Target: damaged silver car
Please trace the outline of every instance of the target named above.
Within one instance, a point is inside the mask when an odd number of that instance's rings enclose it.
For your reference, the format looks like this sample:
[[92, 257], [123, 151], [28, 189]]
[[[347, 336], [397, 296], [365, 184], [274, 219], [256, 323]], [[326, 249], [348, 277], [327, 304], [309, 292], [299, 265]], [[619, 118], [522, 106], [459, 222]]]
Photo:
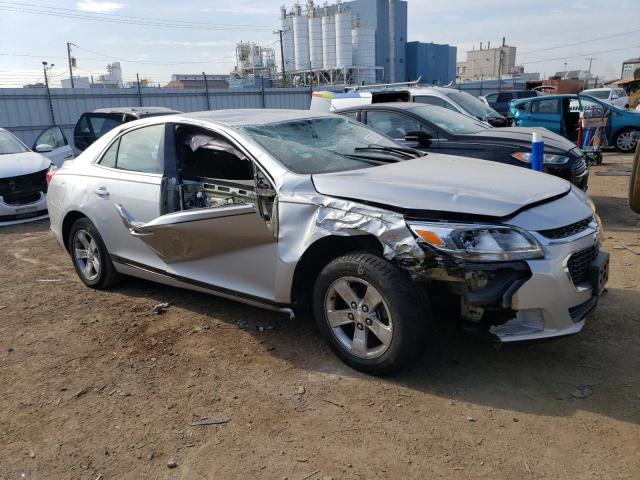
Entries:
[[503, 342], [538, 339], [576, 333], [583, 328], [587, 315], [594, 309], [608, 277], [608, 254], [601, 249], [602, 225], [586, 195], [565, 181], [548, 175], [487, 161], [418, 152], [404, 147], [346, 117], [307, 111], [277, 110], [226, 110], [161, 117], [127, 123], [99, 139], [76, 159], [57, 170], [50, 183], [48, 201], [52, 232], [66, 249], [81, 280], [92, 288], [107, 288], [124, 274], [209, 293], [284, 312], [312, 311], [322, 334], [335, 353], [348, 364], [367, 373], [382, 374], [407, 364], [433, 336], [431, 312], [444, 305], [448, 322], [460, 319]]

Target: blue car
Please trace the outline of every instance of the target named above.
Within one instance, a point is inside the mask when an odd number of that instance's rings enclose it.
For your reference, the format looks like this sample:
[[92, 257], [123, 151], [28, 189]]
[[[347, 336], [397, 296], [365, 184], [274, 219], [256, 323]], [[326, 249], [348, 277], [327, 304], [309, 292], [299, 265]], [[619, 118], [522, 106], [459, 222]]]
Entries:
[[523, 127], [544, 127], [567, 138], [573, 142], [577, 142], [580, 112], [591, 109], [602, 110], [607, 118], [607, 125], [605, 131], [607, 143], [623, 153], [632, 152], [635, 148], [637, 140], [636, 134], [640, 135], [640, 113], [636, 112], [623, 110], [615, 106], [602, 102], [591, 96], [577, 94], [567, 94], [563, 95], [550, 95], [511, 101], [510, 106], [510, 115], [514, 120], [516, 126]]

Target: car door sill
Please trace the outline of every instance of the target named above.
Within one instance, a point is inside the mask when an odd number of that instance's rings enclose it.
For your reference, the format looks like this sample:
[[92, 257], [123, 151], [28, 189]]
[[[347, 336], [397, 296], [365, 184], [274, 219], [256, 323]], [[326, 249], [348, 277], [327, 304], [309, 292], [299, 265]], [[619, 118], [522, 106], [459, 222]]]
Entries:
[[257, 307], [288, 314], [292, 319], [294, 315], [289, 304], [276, 302], [275, 301], [240, 292], [178, 275], [159, 269], [152, 267], [115, 255], [111, 255], [111, 259], [116, 265], [116, 269], [126, 274], [134, 275], [144, 273], [148, 274], [142, 277], [154, 281], [211, 294]]

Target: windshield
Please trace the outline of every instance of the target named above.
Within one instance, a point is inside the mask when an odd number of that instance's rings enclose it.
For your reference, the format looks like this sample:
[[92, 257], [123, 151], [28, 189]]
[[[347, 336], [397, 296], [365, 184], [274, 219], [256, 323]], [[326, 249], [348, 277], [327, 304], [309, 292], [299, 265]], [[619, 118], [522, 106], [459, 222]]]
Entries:
[[458, 113], [444, 108], [433, 106], [422, 106], [412, 109], [411, 111], [428, 121], [436, 125], [448, 133], [453, 134], [471, 134], [491, 128], [484, 123], [469, 116]]
[[607, 90], [586, 90], [581, 93], [600, 99], [608, 99], [609, 97], [609, 91]]
[[5, 154], [23, 153], [29, 151], [19, 140], [9, 133], [5, 131], [0, 131], [0, 155]]
[[447, 96], [462, 107], [468, 113], [478, 118], [483, 119], [486, 117], [499, 116], [497, 112], [481, 101], [466, 92], [460, 92], [453, 90], [446, 93]]
[[293, 172], [301, 174], [313, 174], [369, 167], [404, 158], [389, 152], [382, 152], [369, 151], [362, 153], [355, 149], [374, 145], [384, 147], [401, 148], [399, 145], [370, 129], [344, 117], [333, 116], [308, 119], [302, 119], [263, 125], [250, 125], [239, 128], [259, 144], [286, 167]]

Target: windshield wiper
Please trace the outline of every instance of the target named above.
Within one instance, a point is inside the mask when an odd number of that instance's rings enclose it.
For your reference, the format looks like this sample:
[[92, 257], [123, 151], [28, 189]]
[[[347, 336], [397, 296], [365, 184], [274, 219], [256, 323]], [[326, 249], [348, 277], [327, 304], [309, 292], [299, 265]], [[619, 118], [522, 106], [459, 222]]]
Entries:
[[397, 159], [380, 157], [376, 157], [361, 155], [351, 154], [339, 152], [332, 150], [327, 150], [344, 157], [368, 161], [369, 163], [376, 164], [394, 162], [398, 161]]
[[398, 154], [399, 155], [405, 158], [417, 158], [425, 155], [424, 153], [410, 148], [394, 147], [375, 145], [370, 145], [366, 147], [357, 147], [353, 150], [357, 152], [362, 151], [380, 151]]

